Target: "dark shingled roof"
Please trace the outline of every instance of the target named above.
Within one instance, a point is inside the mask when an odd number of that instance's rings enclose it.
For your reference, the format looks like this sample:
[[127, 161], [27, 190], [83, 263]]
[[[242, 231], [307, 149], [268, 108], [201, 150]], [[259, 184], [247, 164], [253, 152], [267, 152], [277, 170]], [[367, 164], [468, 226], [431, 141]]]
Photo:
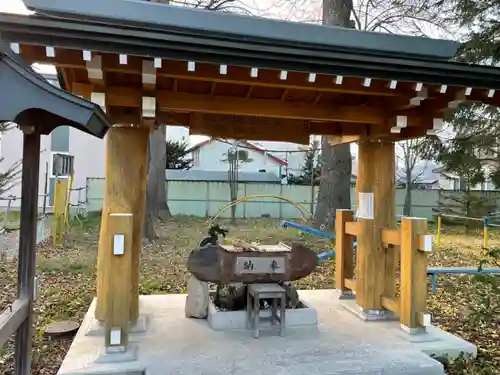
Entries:
[[480, 66], [447, 61], [455, 54], [459, 46], [456, 42], [418, 37], [365, 32], [322, 25], [304, 24], [193, 9], [141, 1], [123, 0], [90, 1], [72, 0], [25, 0], [25, 4], [37, 14], [28, 16], [0, 13], [0, 32], [4, 40], [19, 43], [27, 43], [67, 48], [184, 60], [336, 75], [377, 78], [413, 82], [493, 89], [500, 90], [500, 68]]

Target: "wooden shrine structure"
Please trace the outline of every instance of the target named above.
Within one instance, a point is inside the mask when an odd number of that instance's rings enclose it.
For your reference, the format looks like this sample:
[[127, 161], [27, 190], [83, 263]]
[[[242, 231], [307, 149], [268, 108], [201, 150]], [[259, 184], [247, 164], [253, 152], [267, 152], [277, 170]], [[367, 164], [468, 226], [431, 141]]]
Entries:
[[[406, 36], [363, 32], [327, 26], [302, 24], [241, 16], [138, 1], [112, 0], [97, 2], [74, 0], [24, 0], [32, 15], [0, 14], [0, 38], [10, 43], [11, 50], [28, 63], [54, 64], [57, 68], [61, 86], [72, 93], [100, 106], [113, 126], [107, 132], [106, 183], [99, 248], [96, 318], [106, 324], [106, 346], [126, 346], [128, 327], [139, 318], [139, 262], [144, 211], [148, 136], [151, 129], [166, 124], [188, 125], [191, 133], [223, 138], [284, 141], [308, 144], [311, 134], [328, 136], [333, 144], [359, 142], [358, 199], [359, 205], [358, 220], [355, 224], [349, 212], [340, 211], [337, 216], [337, 289], [356, 290], [356, 302], [366, 313], [380, 313], [384, 308], [401, 313], [402, 324], [414, 330], [427, 323], [425, 307], [425, 251], [429, 249], [425, 223], [415, 219], [404, 219], [401, 232], [395, 230], [395, 141], [435, 134], [442, 128], [444, 112], [466, 101], [500, 105], [500, 69], [450, 62], [460, 46], [455, 42]], [[400, 300], [395, 299], [395, 275], [400, 249], [405, 281]], [[352, 263], [352, 236], [357, 238], [357, 266]]]

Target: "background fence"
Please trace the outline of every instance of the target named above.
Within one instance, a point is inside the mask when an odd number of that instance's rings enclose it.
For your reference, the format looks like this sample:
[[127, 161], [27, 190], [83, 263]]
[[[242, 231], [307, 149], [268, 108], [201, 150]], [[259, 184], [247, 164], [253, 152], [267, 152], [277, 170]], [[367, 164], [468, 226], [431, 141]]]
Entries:
[[[166, 186], [167, 198], [169, 206], [173, 214], [191, 215], [201, 217], [208, 217], [214, 214], [223, 205], [230, 202], [229, 183], [219, 182], [175, 181], [167, 181]], [[312, 187], [307, 186], [253, 183], [239, 183], [238, 198], [246, 196], [264, 194], [281, 196], [298, 202], [311, 212], [315, 210], [318, 186], [311, 191]], [[259, 198], [236, 206], [236, 215], [240, 218], [250, 218], [261, 217], [265, 215], [274, 218], [292, 219], [301, 217], [300, 212], [290, 204], [275, 199], [265, 198]], [[433, 209], [438, 206], [439, 190], [414, 190], [412, 194], [412, 215], [433, 220]], [[104, 190], [104, 178], [87, 178], [87, 211], [96, 211], [101, 210]], [[404, 200], [405, 189], [398, 189], [396, 196], [397, 213], [402, 214]], [[354, 187], [351, 192], [352, 206], [356, 207]], [[230, 217], [231, 211], [227, 210], [221, 217]], [[311, 200], [314, 195], [314, 202]]]

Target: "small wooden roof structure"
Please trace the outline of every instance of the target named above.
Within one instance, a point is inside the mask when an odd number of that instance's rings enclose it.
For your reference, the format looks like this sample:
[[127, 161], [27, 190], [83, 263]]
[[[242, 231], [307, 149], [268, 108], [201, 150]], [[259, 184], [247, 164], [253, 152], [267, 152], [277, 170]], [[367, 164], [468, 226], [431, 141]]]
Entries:
[[15, 351], [16, 373], [26, 375], [31, 374], [31, 351], [33, 312], [33, 301], [35, 294], [36, 256], [36, 240], [38, 208], [40, 149], [41, 134], [48, 134], [55, 128], [62, 125], [70, 126], [101, 138], [105, 135], [110, 125], [103, 111], [99, 106], [53, 86], [12, 52], [9, 45], [0, 41], [0, 122], [15, 122], [23, 133], [22, 179], [21, 188], [21, 210], [19, 244], [17, 299], [4, 311], [0, 314], [0, 349], [16, 333]]
[[377, 138], [397, 140], [432, 134], [442, 126], [443, 112], [463, 101], [479, 101], [498, 105], [500, 101], [500, 69], [450, 62], [460, 45], [451, 41], [350, 30], [330, 26], [303, 24], [192, 9], [149, 2], [114, 0], [99, 3], [75, 0], [24, 0], [27, 7], [36, 13], [29, 15], [0, 14], [0, 34], [25, 61], [53, 64], [57, 67], [62, 85], [65, 89], [101, 105], [112, 122], [142, 125], [175, 124], [189, 126], [191, 133], [238, 139], [286, 141], [307, 144], [311, 134], [330, 135], [333, 143], [348, 142]]
[[0, 75], [1, 79], [0, 96], [0, 122], [13, 122], [22, 126], [35, 127], [38, 134], [48, 134], [56, 127], [64, 125], [73, 127], [100, 138], [104, 137], [110, 125], [102, 109], [97, 105], [87, 101], [55, 87], [48, 82], [14, 54], [6, 43], [0, 43]]

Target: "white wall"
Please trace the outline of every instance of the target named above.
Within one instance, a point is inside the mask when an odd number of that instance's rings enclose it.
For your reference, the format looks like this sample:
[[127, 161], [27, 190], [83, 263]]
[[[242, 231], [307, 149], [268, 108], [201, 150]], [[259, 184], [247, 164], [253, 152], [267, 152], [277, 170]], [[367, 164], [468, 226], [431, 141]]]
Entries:
[[[5, 173], [9, 168], [22, 159], [23, 145], [23, 133], [14, 126], [1, 134], [0, 143], [0, 158], [4, 159], [0, 163], [0, 173]], [[43, 195], [45, 187], [45, 175], [50, 158], [51, 139], [50, 136], [43, 135], [41, 138], [41, 147], [39, 177], [39, 194]], [[16, 197], [21, 197], [21, 180], [19, 176], [18, 184], [2, 195], [2, 198], [12, 195]], [[21, 201], [19, 199], [12, 202], [11, 207], [20, 207]], [[38, 202], [38, 206], [43, 208], [43, 201], [44, 197], [39, 195]], [[1, 200], [0, 203], [0, 207], [6, 207], [9, 201]]]
[[[73, 189], [81, 188], [86, 186], [87, 178], [92, 177], [96, 177], [105, 178], [105, 150], [106, 138], [100, 139], [87, 134], [74, 128], [70, 128], [69, 133], [69, 154], [74, 156], [74, 172]], [[71, 204], [77, 204], [78, 200], [78, 191], [73, 191], [71, 195]], [[81, 193], [80, 199], [85, 200], [85, 196], [86, 188]]]
[[[224, 142], [212, 141], [193, 152], [193, 156], [194, 162], [199, 161], [199, 164], [194, 164], [191, 170], [201, 170], [224, 171], [228, 171], [228, 164], [223, 160], [227, 160], [227, 152], [233, 147], [229, 144]], [[248, 156], [253, 161], [246, 163], [239, 163], [239, 171], [246, 172], [258, 172], [264, 168], [267, 172], [272, 173], [279, 177], [280, 169], [280, 164], [262, 153], [248, 148], [237, 148], [248, 151]], [[282, 171], [284, 174], [284, 165]]]
[[[280, 142], [276, 142], [266, 141], [258, 142], [252, 141], [251, 143], [263, 149], [268, 150], [274, 150], [269, 153], [283, 160], [287, 161], [288, 167], [283, 167], [283, 173], [285, 173], [285, 169], [288, 171], [287, 175], [291, 173], [295, 175], [299, 175], [301, 173], [301, 169], [304, 163], [306, 154], [309, 146], [294, 144], [296, 143]], [[293, 151], [301, 150], [304, 152], [294, 152]], [[292, 151], [292, 152], [284, 152], [286, 151]]]

